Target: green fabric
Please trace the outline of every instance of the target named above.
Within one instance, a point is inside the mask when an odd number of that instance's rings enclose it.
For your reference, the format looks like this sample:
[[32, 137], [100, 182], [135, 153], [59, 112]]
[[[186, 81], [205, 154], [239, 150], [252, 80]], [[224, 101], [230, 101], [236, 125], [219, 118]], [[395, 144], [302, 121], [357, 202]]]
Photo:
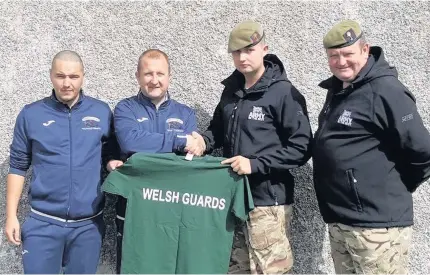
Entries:
[[341, 48], [349, 46], [353, 44], [360, 39], [362, 35], [362, 31], [359, 25], [356, 21], [350, 20], [343, 20], [332, 27], [328, 33], [324, 36], [323, 40], [323, 44], [326, 49], [337, 48]]
[[264, 36], [264, 32], [263, 29], [259, 23], [251, 20], [246, 20], [236, 25], [230, 33], [228, 44], [228, 54], [246, 47], [251, 47], [257, 44], [261, 41]]
[[234, 229], [238, 221], [246, 221], [249, 212], [254, 208], [247, 178], [234, 173], [228, 165], [220, 165], [223, 158], [208, 156], [195, 158], [189, 162], [182, 156], [178, 156], [172, 153], [164, 154], [152, 154], [136, 153], [123, 166], [110, 173], [102, 187], [105, 192], [116, 194], [127, 198], [127, 206], [124, 229], [121, 273], [219, 273], [227, 273], [232, 244]]

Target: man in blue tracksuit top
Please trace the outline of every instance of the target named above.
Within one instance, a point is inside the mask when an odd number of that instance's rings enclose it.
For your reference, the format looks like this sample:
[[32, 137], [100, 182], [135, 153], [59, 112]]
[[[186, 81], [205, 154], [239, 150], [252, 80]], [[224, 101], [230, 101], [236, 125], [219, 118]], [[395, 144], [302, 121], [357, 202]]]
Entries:
[[[50, 76], [54, 88], [51, 96], [25, 106], [17, 117], [10, 153], [10, 166], [7, 181], [7, 216], [5, 232], [10, 243], [22, 246], [24, 273], [58, 273], [62, 270], [66, 273], [96, 273], [104, 229], [102, 211], [104, 204], [103, 194], [100, 189], [102, 170], [106, 166], [109, 171], [120, 165], [121, 161], [115, 160], [117, 148], [112, 122], [112, 112], [107, 104], [83, 94], [81, 89], [84, 76], [84, 70], [82, 61], [78, 54], [72, 51], [61, 51], [53, 58]], [[33, 169], [29, 192], [31, 211], [21, 228], [17, 216], [17, 210], [24, 184], [24, 177], [31, 164]]]
[[[124, 160], [136, 152], [160, 153], [177, 152], [182, 153], [185, 147], [193, 143], [194, 139], [192, 136], [197, 129], [195, 112], [189, 107], [171, 99], [168, 93], [168, 89], [170, 78], [170, 66], [168, 56], [162, 51], [155, 49], [150, 49], [141, 54], [138, 61], [136, 76], [140, 89], [138, 95], [123, 100], [118, 103], [114, 110], [115, 130]], [[118, 234], [117, 235], [117, 273], [120, 273], [121, 264], [122, 242], [122, 236], [124, 224], [126, 201], [123, 197], [118, 197], [117, 206], [117, 217], [116, 221]]]

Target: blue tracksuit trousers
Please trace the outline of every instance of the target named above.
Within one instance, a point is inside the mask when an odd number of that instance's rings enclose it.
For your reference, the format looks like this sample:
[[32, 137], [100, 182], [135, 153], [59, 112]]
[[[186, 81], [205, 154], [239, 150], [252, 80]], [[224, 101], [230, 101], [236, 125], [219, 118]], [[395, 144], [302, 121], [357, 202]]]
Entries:
[[96, 273], [99, 260], [101, 247], [105, 229], [102, 215], [99, 216], [81, 226], [71, 225], [66, 224], [62, 225], [45, 221], [29, 216], [24, 223], [22, 227], [22, 247], [24, 274], [58, 274], [63, 271], [66, 274], [81, 274]]

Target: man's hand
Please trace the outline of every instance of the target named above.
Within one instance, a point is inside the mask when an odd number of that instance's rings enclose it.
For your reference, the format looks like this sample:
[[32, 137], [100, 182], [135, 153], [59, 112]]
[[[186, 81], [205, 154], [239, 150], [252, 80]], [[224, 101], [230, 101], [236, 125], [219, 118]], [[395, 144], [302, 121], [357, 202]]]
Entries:
[[18, 245], [22, 244], [21, 243], [21, 239], [20, 226], [17, 216], [12, 216], [14, 217], [7, 217], [6, 222], [5, 229], [5, 233], [8, 241], [13, 244]]
[[238, 175], [246, 175], [251, 174], [251, 166], [250, 161], [249, 159], [242, 156], [236, 156], [225, 160], [220, 163], [223, 164], [231, 164], [231, 167], [235, 173], [236, 171]]
[[194, 155], [199, 156], [203, 155], [206, 149], [206, 145], [202, 136], [196, 132], [192, 132], [192, 135], [187, 135], [187, 143], [185, 149], [185, 151], [189, 153]]
[[113, 160], [109, 161], [106, 167], [109, 172], [110, 172], [123, 165], [123, 162], [119, 160]]

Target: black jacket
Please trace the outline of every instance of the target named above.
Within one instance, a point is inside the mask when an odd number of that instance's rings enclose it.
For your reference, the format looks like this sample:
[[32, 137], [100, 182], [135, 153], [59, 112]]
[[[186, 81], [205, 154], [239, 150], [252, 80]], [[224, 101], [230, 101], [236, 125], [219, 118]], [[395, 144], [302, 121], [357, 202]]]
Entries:
[[319, 127], [315, 135], [313, 147], [314, 183], [321, 213], [326, 223], [337, 222], [352, 226], [373, 227], [385, 227], [408, 226], [413, 224], [413, 205], [411, 193], [430, 176], [430, 137], [417, 111], [414, 97], [398, 79], [396, 70], [385, 61], [382, 49], [378, 47], [371, 47], [368, 62], [348, 88], [342, 90], [342, 82], [333, 76], [319, 84], [323, 88], [328, 89], [326, 102], [319, 118]]
[[222, 82], [225, 87], [208, 128], [203, 135], [209, 154], [213, 149], [223, 146], [223, 157], [230, 157], [239, 155], [249, 158], [251, 163], [252, 174], [248, 176], [255, 205], [262, 206], [289, 204], [293, 203], [294, 179], [288, 170], [305, 164], [310, 159], [310, 145], [312, 135], [307, 112], [305, 99], [287, 78], [283, 65], [275, 55], [269, 54], [264, 57], [265, 73], [255, 85], [245, 91], [244, 87], [245, 81], [243, 75], [237, 70], [229, 77]]

